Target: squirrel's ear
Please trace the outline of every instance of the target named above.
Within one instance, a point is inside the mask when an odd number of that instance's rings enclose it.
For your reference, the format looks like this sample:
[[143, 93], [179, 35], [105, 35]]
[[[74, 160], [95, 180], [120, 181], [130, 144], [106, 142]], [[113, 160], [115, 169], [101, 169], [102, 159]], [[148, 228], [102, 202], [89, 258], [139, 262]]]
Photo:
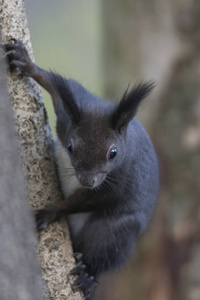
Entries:
[[112, 123], [113, 129], [120, 131], [124, 131], [131, 120], [136, 114], [139, 106], [141, 102], [152, 90], [155, 86], [155, 84], [153, 81], [149, 81], [145, 83], [141, 83], [134, 87], [129, 91], [128, 92], [128, 87], [119, 103], [116, 107], [112, 115]]
[[[53, 81], [54, 88], [59, 98], [59, 102], [61, 101], [63, 107], [65, 111], [69, 116], [73, 124], [76, 125], [79, 123], [80, 119], [80, 111], [75, 99], [69, 87], [68, 80], [57, 74], [51, 73], [51, 75], [53, 78], [52, 83]], [[61, 104], [61, 103], [56, 104], [59, 105]]]

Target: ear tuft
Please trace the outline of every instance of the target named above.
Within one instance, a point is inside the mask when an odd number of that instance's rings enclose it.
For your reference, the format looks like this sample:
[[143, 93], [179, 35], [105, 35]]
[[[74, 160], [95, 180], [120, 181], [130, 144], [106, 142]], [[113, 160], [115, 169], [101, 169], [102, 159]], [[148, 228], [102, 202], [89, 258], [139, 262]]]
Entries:
[[127, 88], [120, 102], [116, 107], [112, 116], [112, 124], [113, 128], [120, 131], [126, 128], [128, 124], [131, 120], [136, 114], [139, 106], [140, 105], [142, 100], [147, 97], [150, 92], [152, 91], [155, 86], [155, 85], [154, 81], [149, 81], [147, 82], [138, 84], [138, 85], [134, 87], [129, 91], [128, 92], [129, 86]]
[[53, 85], [57, 93], [61, 99], [62, 101], [63, 107], [66, 112], [69, 116], [73, 124], [76, 125], [79, 123], [80, 119], [80, 113], [79, 108], [73, 95], [70, 89], [67, 79], [59, 75], [52, 72], [51, 75], [53, 77], [52, 80]]

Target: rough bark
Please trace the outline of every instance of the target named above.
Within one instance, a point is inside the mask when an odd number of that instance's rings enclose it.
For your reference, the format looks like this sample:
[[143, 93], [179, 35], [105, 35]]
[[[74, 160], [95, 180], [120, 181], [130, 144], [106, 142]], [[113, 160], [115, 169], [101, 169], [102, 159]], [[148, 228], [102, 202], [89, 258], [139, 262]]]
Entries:
[[[57, 201], [61, 201], [62, 198], [56, 172], [53, 154], [53, 143], [46, 113], [37, 84], [28, 78], [22, 78], [18, 75], [11, 75], [9, 81], [9, 86], [16, 130], [18, 139], [18, 145], [26, 180], [28, 196], [31, 204], [33, 208], [40, 208], [47, 204]], [[50, 299], [81, 299], [79, 293], [73, 293], [69, 284], [67, 284], [69, 271], [74, 264], [68, 230], [65, 221], [64, 221], [52, 225], [38, 236], [39, 242], [38, 246], [39, 256], [46, 288], [47, 297]], [[28, 28], [26, 15], [23, 0], [13, 1], [15, 0], [0, 0], [0, 27], [2, 35], [2, 41], [7, 42], [12, 38], [17, 38], [24, 42], [30, 53], [33, 59], [33, 53], [30, 40], [30, 34]]]
[[5, 78], [5, 66], [3, 65], [1, 53], [0, 54], [0, 126], [1, 130], [0, 139], [0, 191], [1, 195], [0, 200], [0, 242], [1, 246], [0, 257], [0, 286], [1, 300], [40, 300], [44, 299], [44, 292], [42, 286], [42, 280], [36, 256], [36, 245], [35, 228], [32, 215], [28, 207], [26, 196], [24, 180], [21, 167], [21, 163], [17, 149], [16, 137], [14, 131], [14, 123]]
[[[187, 1], [183, 0], [176, 1], [170, 0], [126, 0], [104, 0], [105, 68], [104, 77], [107, 95], [111, 95], [119, 98], [123, 91], [125, 85], [131, 80], [136, 80], [154, 78], [157, 83], [157, 91], [140, 110], [147, 112], [140, 115], [143, 123], [147, 125], [156, 146], [160, 161], [161, 177], [161, 191], [157, 210], [153, 224], [140, 243], [138, 254], [135, 258], [132, 273], [133, 285], [129, 285], [130, 295], [127, 299], [170, 300], [200, 300], [200, 236], [199, 232], [200, 222], [200, 167], [200, 112], [200, 84], [199, 77], [200, 55], [200, 2], [191, 0]], [[115, 283], [115, 290], [120, 289], [118, 279]], [[119, 299], [111, 296], [110, 299]]]

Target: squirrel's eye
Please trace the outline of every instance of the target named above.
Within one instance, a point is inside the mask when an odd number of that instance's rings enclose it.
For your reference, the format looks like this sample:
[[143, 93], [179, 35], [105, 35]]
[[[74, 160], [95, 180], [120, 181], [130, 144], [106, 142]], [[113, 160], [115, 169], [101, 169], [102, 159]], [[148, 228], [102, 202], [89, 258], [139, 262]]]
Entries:
[[117, 150], [116, 147], [115, 147], [111, 149], [110, 154], [110, 155], [109, 159], [113, 159], [117, 154]]
[[71, 142], [68, 146], [68, 150], [71, 154], [73, 152]]

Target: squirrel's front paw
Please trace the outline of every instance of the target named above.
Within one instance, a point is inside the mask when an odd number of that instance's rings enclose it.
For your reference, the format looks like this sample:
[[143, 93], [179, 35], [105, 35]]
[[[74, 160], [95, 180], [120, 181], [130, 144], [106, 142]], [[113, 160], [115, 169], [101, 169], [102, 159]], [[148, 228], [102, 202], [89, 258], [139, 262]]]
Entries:
[[52, 223], [57, 220], [59, 216], [58, 211], [49, 209], [43, 209], [39, 210], [34, 210], [34, 211], [36, 226], [38, 232], [48, 227], [48, 225]]
[[3, 45], [3, 48], [6, 54], [10, 70], [12, 72], [18, 68], [21, 72], [22, 74], [29, 75], [32, 73], [34, 66], [34, 64], [30, 58], [27, 50], [23, 43], [19, 40], [15, 39], [12, 39], [13, 43]]

